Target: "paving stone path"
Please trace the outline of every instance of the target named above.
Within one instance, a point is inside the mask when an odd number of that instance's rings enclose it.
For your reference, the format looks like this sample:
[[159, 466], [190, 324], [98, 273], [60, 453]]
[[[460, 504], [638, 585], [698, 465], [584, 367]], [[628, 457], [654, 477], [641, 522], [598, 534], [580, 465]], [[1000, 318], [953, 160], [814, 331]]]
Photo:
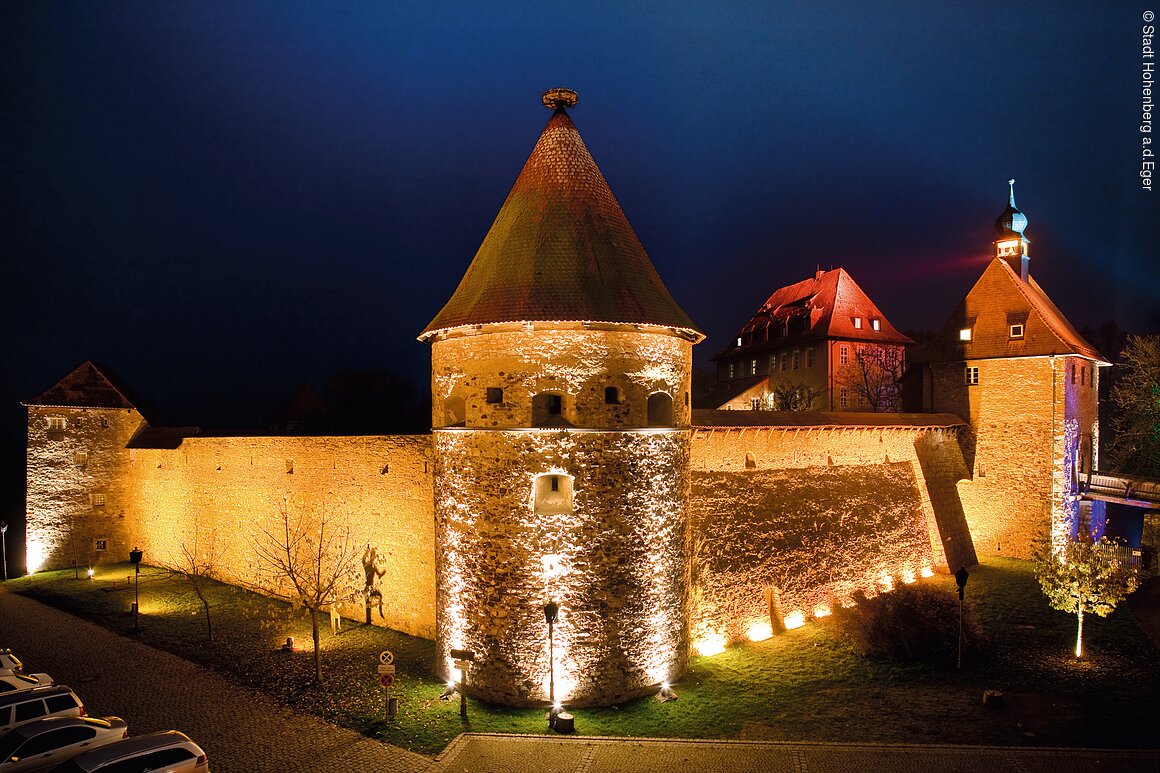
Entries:
[[0, 646], [13, 648], [31, 671], [45, 671], [76, 689], [92, 716], [115, 714], [128, 720], [132, 734], [168, 729], [182, 729], [206, 749], [214, 773], [345, 773], [429, 771], [433, 773], [644, 773], [654, 771], [682, 773], [867, 773], [878, 771], [906, 773], [1084, 773], [1099, 771], [1160, 773], [1160, 750], [1145, 751], [855, 744], [778, 743], [480, 734], [462, 734], [434, 760], [375, 741], [314, 717], [295, 714], [253, 691], [182, 659], [130, 640], [56, 609], [0, 588]]
[[1140, 751], [913, 745], [777, 743], [625, 738], [515, 736], [498, 734], [463, 734], [438, 756], [432, 773], [524, 773], [644, 773], [649, 770], [670, 773], [1010, 773], [1093, 773], [1098, 770], [1119, 773], [1160, 773], [1160, 751]]
[[127, 720], [131, 735], [172, 728], [185, 732], [206, 750], [214, 773], [323, 773], [387, 771], [405, 773], [428, 770], [432, 763], [429, 758], [381, 743], [314, 717], [295, 714], [253, 690], [241, 686], [188, 661], [147, 646], [17, 594], [0, 590], [0, 646], [12, 648], [31, 672], [46, 672], [75, 690], [92, 716], [117, 715]]

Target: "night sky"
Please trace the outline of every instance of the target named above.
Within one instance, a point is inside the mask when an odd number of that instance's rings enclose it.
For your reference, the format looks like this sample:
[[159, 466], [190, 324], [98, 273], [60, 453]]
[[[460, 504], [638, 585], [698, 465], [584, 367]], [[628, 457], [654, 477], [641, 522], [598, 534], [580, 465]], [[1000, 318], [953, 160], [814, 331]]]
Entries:
[[135, 389], [179, 419], [232, 418], [268, 413], [306, 379], [320, 387], [339, 368], [391, 368], [425, 386], [429, 350], [414, 339], [454, 290], [549, 116], [538, 97], [547, 87], [568, 86], [581, 94], [573, 119], [674, 297], [711, 337], [696, 350], [704, 364], [774, 289], [823, 268], [845, 266], [900, 330], [938, 328], [985, 266], [1011, 176], [1032, 242], [1032, 273], [1077, 326], [1114, 322], [1142, 333], [1160, 320], [1160, 253], [1156, 197], [1140, 186], [1141, 5], [1125, 3], [892, 3], [888, 12], [860, 3], [475, 3], [65, 2], [7, 0], [0, 8], [0, 211], [3, 252], [0, 431], [9, 459], [21, 457], [24, 415], [20, 404], [90, 357], [110, 365]]

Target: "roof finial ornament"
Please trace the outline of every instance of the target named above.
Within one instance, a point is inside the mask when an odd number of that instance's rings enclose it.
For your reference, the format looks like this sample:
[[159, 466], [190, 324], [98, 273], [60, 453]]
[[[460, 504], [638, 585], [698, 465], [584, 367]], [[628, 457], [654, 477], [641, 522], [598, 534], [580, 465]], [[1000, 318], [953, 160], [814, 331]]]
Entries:
[[542, 104], [549, 109], [558, 110], [566, 109], [575, 107], [578, 101], [578, 95], [576, 91], [566, 88], [552, 88], [542, 94]]
[[1015, 203], [1014, 188], [1015, 179], [1011, 177], [1008, 181], [1010, 193], [1009, 194], [1009, 205], [1012, 207], [1016, 207]]

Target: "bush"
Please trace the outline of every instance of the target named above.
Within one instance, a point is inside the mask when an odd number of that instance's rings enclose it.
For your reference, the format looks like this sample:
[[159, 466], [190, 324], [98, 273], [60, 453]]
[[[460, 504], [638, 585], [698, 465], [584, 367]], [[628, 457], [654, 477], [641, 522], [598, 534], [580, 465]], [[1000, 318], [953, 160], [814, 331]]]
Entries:
[[[856, 651], [865, 656], [908, 662], [914, 661], [953, 667], [957, 656], [959, 600], [954, 592], [923, 585], [904, 585], [891, 592], [869, 599], [860, 599], [856, 607], [842, 611], [837, 620]], [[983, 634], [967, 604], [963, 611], [963, 657], [981, 650], [985, 644]]]

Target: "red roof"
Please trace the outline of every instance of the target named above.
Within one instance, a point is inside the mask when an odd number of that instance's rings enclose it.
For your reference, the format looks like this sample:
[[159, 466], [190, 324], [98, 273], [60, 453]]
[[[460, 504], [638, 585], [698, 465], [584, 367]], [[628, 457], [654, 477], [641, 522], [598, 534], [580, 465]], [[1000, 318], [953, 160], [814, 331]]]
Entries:
[[[1055, 355], [1078, 355], [1104, 364], [1108, 361], [1080, 335], [1032, 277], [1025, 283], [1003, 258], [994, 258], [957, 308], [927, 352], [919, 354], [915, 361], [945, 361]], [[1023, 325], [1023, 335], [1017, 339], [1011, 336], [1011, 325]], [[971, 328], [971, 341], [960, 341], [960, 329]]]
[[[877, 343], [907, 345], [913, 342], [894, 327], [845, 270], [839, 268], [817, 273], [814, 277], [777, 289], [737, 334], [742, 340], [741, 349], [767, 343], [774, 346], [828, 339], [858, 340]], [[870, 322], [876, 318], [879, 322], [879, 330], [874, 330]], [[855, 319], [860, 320], [861, 327], [855, 327]], [[738, 348], [734, 345], [727, 353]]]
[[126, 395], [127, 390], [120, 386], [116, 377], [106, 368], [100, 367], [91, 361], [86, 361], [60, 380], [51, 388], [24, 403], [27, 406], [50, 406], [129, 409], [137, 407]]
[[578, 321], [658, 325], [678, 329], [699, 340], [704, 336], [670, 295], [564, 108], [554, 112], [454, 294], [419, 337], [424, 341], [441, 331], [457, 327], [493, 323], [539, 321]]

